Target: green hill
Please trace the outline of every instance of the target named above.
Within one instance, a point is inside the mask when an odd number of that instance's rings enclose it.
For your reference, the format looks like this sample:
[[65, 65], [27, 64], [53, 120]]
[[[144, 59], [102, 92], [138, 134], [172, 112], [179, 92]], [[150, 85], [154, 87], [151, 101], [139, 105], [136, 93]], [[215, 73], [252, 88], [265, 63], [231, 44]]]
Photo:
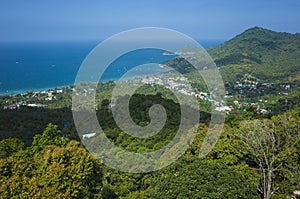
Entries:
[[238, 76], [247, 73], [261, 80], [274, 82], [277, 81], [285, 82], [289, 80], [298, 79], [300, 72], [300, 33], [294, 34], [277, 32], [258, 27], [253, 28], [249, 29], [226, 42], [218, 46], [208, 49], [209, 54], [211, 55], [215, 62], [221, 69], [225, 81], [234, 81], [238, 79]]

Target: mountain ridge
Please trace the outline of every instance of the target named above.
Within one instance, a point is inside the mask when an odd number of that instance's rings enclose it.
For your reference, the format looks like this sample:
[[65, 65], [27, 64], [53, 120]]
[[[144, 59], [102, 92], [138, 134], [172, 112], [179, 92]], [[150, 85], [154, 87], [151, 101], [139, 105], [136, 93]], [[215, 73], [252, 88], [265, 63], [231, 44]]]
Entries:
[[234, 53], [247, 53], [252, 54], [256, 53], [257, 54], [262, 55], [266, 52], [261, 52], [264, 51], [287, 50], [291, 50], [291, 48], [296, 47], [292, 44], [296, 44], [299, 49], [300, 47], [300, 33], [293, 34], [284, 32], [277, 32], [259, 27], [254, 27], [244, 31], [243, 33], [239, 34], [231, 39], [218, 46], [208, 49], [209, 54], [218, 62], [218, 59], [224, 58], [226, 55]]
[[[248, 29], [220, 45], [207, 49], [207, 51], [218, 67], [225, 83], [231, 84], [240, 80], [242, 76], [249, 75], [262, 82], [277, 83], [290, 83], [296, 81], [300, 81], [300, 33], [294, 33], [278, 32], [259, 27], [254, 27]], [[187, 61], [179, 57], [164, 63], [183, 74], [188, 73], [192, 73], [195, 69]]]
[[222, 44], [207, 50], [215, 62], [218, 67], [222, 68], [222, 72], [229, 82], [228, 78], [234, 81], [238, 78], [232, 77], [242, 72], [249, 73], [258, 78], [263, 79], [268, 81], [276, 79], [282, 81], [287, 81], [288, 77], [300, 74], [300, 33], [295, 33], [295, 34], [284, 32], [279, 32], [259, 27], [254, 27], [248, 29]]

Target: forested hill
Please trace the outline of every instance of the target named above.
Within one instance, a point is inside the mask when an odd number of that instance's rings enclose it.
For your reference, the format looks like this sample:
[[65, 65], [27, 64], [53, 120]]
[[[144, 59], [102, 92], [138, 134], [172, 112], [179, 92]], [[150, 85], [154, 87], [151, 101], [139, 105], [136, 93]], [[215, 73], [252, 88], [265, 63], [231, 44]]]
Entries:
[[247, 30], [226, 42], [218, 46], [208, 49], [209, 54], [211, 55], [218, 67], [219, 66], [235, 66], [230, 68], [230, 71], [225, 70], [226, 72], [235, 73], [240, 73], [242, 72], [249, 73], [258, 78], [263, 79], [270, 80], [274, 78], [285, 81], [290, 76], [298, 80], [300, 72], [300, 33], [294, 34], [277, 32], [258, 27], [254, 27]]

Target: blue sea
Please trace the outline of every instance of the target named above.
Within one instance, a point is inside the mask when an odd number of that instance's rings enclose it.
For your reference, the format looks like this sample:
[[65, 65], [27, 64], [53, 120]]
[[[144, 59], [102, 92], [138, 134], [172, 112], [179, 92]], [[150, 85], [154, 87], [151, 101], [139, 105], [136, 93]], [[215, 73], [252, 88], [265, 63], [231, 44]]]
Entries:
[[[55, 42], [4, 42], [0, 43], [0, 95], [24, 93], [30, 91], [36, 91], [47, 90], [51, 88], [60, 87], [71, 85], [74, 83], [80, 65], [93, 48], [94, 48], [101, 42], [93, 41], [60, 41]], [[117, 81], [127, 71], [138, 65], [149, 63], [162, 63], [175, 57], [163, 55], [163, 51], [155, 49], [145, 49], [143, 50], [134, 51], [122, 56], [113, 62], [104, 73], [100, 80], [104, 82], [111, 80]], [[224, 41], [200, 41], [199, 43], [205, 48], [213, 47], [223, 42]], [[167, 71], [168, 69], [164, 69], [158, 66], [154, 67], [151, 67], [151, 71], [147, 71], [147, 74], [155, 74]], [[141, 73], [141, 71], [137, 71], [137, 75]]]

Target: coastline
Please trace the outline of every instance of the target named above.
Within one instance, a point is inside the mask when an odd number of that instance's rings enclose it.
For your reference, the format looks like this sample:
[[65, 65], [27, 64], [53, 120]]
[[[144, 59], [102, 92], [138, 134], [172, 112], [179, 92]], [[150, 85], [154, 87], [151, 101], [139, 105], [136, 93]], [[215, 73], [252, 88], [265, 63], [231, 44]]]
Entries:
[[[50, 90], [62, 89], [65, 88], [74, 86], [75, 82], [74, 83], [65, 85], [56, 86], [40, 88], [34, 88], [26, 89], [14, 90], [7, 92], [0, 92], [0, 97], [6, 96], [23, 95], [27, 94], [31, 92], [37, 93], [46, 92]], [[132, 74], [119, 78], [110, 78], [103, 80], [97, 82], [100, 83], [106, 83], [110, 81], [116, 82], [121, 81], [125, 81], [134, 79], [139, 78], [145, 77], [149, 75], [158, 75], [167, 73], [173, 70], [167, 70], [165, 71], [161, 71], [157, 73], [157, 72], [146, 74]], [[160, 65], [162, 64], [160, 64], [157, 66], [164, 69], [167, 67], [161, 67]]]
[[[4, 60], [2, 64], [7, 67], [1, 68], [2, 76], [0, 74], [0, 96], [11, 96], [20, 94], [24, 94], [32, 92], [40, 92], [67, 87], [74, 85], [74, 78], [82, 60], [94, 45], [94, 43], [86, 42], [72, 42], [68, 43], [62, 42], [54, 43], [45, 43], [41, 42], [35, 43], [26, 43], [26, 54], [23, 53], [24, 44], [18, 42], [16, 43], [8, 43], [0, 48], [4, 52], [6, 52]], [[160, 63], [155, 71], [166, 70], [164, 62], [173, 56], [167, 55], [159, 51], [147, 50], [149, 51], [138, 52], [133, 55], [128, 55], [130, 59], [135, 61], [128, 62], [127, 58], [120, 59], [117, 64], [121, 66], [132, 65], [138, 65], [146, 63], [145, 61], [145, 57], [157, 57], [156, 63]], [[206, 41], [197, 41], [207, 48], [223, 43], [218, 40], [208, 40]], [[101, 82], [116, 81], [122, 77], [113, 76], [106, 76]], [[116, 72], [117, 69], [122, 73], [124, 72], [122, 67], [116, 67], [116, 62], [109, 72]], [[137, 77], [141, 74], [139, 71], [135, 71], [138, 72], [128, 79], [131, 79]], [[46, 47], [47, 51], [41, 50]], [[20, 86], [15, 86], [18, 82]], [[148, 71], [145, 73], [153, 73]], [[54, 84], [58, 82], [58, 86]], [[24, 76], [26, 79], [23, 81]], [[48, 83], [51, 86], [47, 86]]]
[[6, 92], [0, 92], [0, 97], [7, 96], [20, 95], [18, 94], [23, 95], [24, 95], [31, 92], [38, 93], [42, 92], [46, 92], [50, 90], [61, 89], [73, 86], [73, 84], [68, 84], [70, 85], [64, 85], [51, 87], [39, 88], [22, 89], [18, 90], [14, 90]]

